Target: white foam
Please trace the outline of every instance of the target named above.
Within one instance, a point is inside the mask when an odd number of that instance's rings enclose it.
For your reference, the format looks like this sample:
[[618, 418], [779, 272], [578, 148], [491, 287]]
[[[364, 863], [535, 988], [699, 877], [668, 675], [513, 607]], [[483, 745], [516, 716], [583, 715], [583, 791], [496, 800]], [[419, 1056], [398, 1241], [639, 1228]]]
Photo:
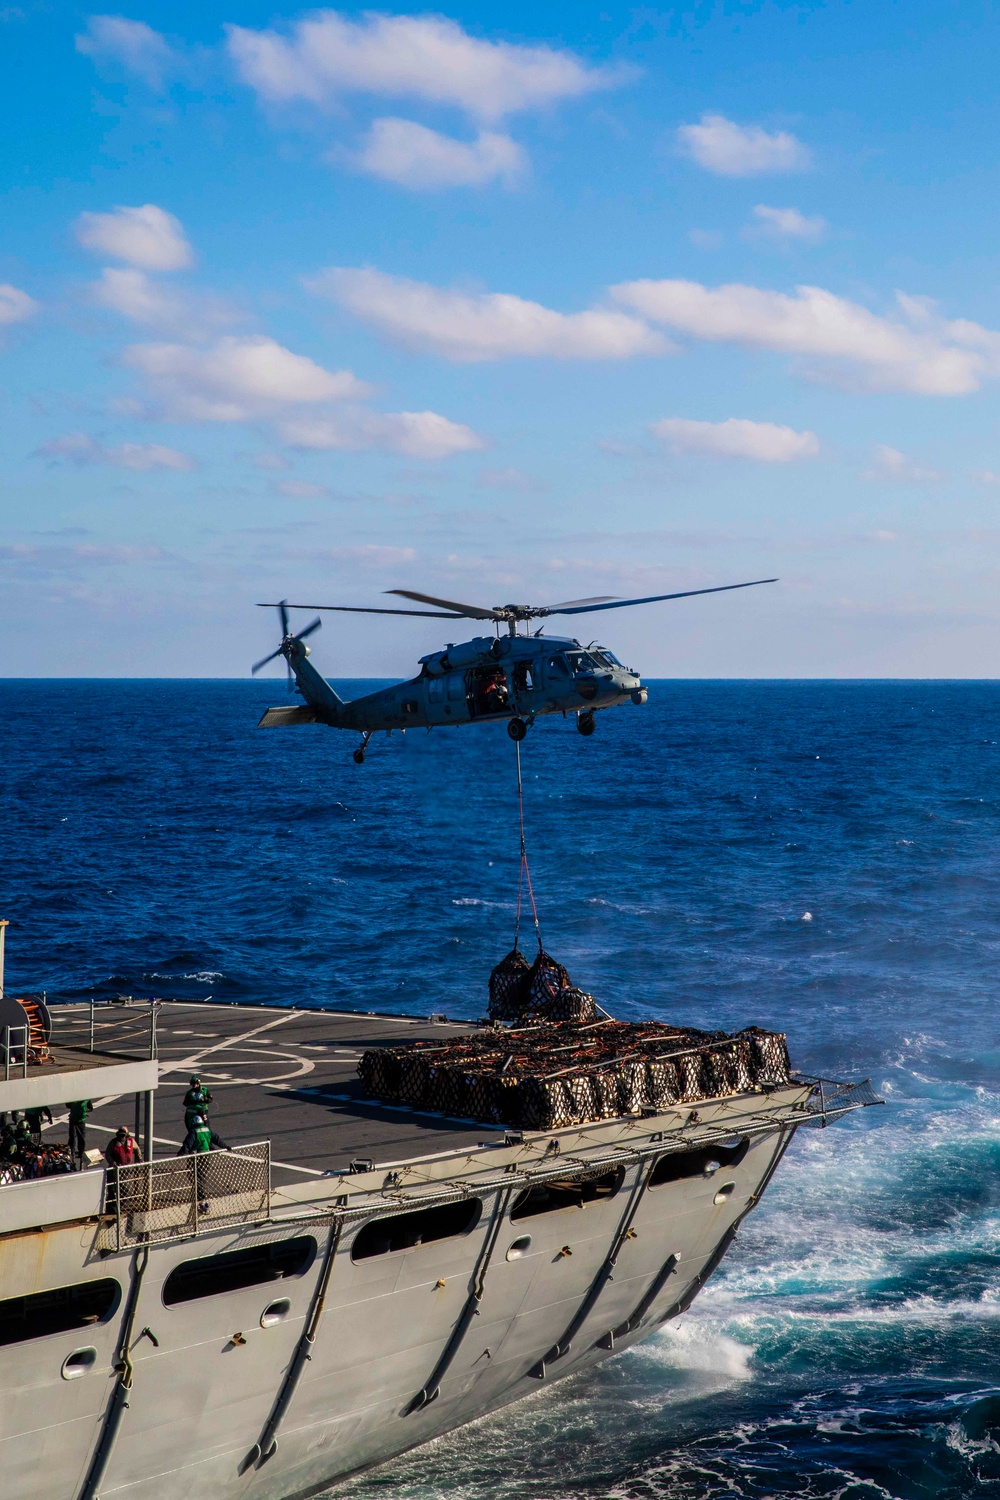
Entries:
[[754, 1351], [727, 1334], [707, 1330], [702, 1319], [685, 1317], [666, 1326], [652, 1346], [664, 1364], [674, 1369], [698, 1372], [721, 1377], [726, 1381], [742, 1381], [752, 1378], [750, 1363]]

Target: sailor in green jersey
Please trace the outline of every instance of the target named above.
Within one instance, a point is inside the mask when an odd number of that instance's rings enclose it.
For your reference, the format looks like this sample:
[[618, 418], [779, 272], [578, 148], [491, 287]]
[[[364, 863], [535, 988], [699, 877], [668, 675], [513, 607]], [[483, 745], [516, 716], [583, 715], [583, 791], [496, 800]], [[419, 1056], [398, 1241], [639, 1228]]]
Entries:
[[50, 1107], [42, 1105], [30, 1107], [25, 1112], [25, 1119], [27, 1123], [28, 1132], [34, 1144], [40, 1145], [43, 1126], [43, 1121], [49, 1124], [53, 1124], [53, 1117]]
[[197, 1116], [203, 1116], [207, 1119], [209, 1106], [214, 1100], [208, 1088], [202, 1085], [199, 1074], [190, 1077], [190, 1086], [184, 1097], [183, 1103], [185, 1114], [185, 1128], [190, 1132]]
[[194, 1115], [194, 1117], [178, 1154], [202, 1154], [214, 1149], [229, 1149], [226, 1143], [211, 1128], [206, 1115]]
[[69, 1103], [69, 1146], [71, 1154], [82, 1169], [85, 1160], [86, 1148], [86, 1121], [93, 1106], [91, 1100], [81, 1100]]

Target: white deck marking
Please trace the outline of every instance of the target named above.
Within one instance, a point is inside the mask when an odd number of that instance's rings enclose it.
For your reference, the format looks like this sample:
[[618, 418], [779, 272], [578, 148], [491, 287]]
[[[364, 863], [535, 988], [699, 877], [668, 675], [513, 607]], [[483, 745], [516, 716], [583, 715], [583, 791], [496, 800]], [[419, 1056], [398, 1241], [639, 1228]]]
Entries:
[[301, 1013], [292, 1011], [283, 1014], [276, 1019], [207, 1048], [179, 1060], [160, 1070], [161, 1077], [166, 1073], [192, 1069], [205, 1057], [234, 1045], [296, 1018]]

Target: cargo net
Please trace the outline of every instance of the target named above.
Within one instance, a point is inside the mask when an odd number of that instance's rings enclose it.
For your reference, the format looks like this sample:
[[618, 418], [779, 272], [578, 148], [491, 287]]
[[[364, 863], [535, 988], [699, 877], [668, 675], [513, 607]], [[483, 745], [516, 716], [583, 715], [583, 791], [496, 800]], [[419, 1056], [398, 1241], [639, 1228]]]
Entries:
[[517, 1023], [532, 1019], [586, 1023], [595, 1020], [599, 1009], [593, 997], [572, 984], [565, 968], [541, 949], [532, 964], [516, 946], [492, 971], [489, 982], [489, 1018], [496, 1021]]
[[268, 1141], [256, 1144], [139, 1163], [108, 1171], [99, 1248], [120, 1249], [138, 1244], [177, 1239], [227, 1226], [256, 1222], [270, 1217], [270, 1150]]
[[[539, 1131], [759, 1091], [790, 1082], [790, 1063], [784, 1035], [750, 1027], [736, 1034], [671, 1027], [660, 1022], [545, 1020], [513, 1029], [485, 1028], [447, 1042], [417, 1041], [397, 1048], [375, 1048], [365, 1051], [358, 1070], [368, 1094], [379, 1099], [461, 1118]], [[566, 997], [567, 985], [555, 991], [555, 998]]]

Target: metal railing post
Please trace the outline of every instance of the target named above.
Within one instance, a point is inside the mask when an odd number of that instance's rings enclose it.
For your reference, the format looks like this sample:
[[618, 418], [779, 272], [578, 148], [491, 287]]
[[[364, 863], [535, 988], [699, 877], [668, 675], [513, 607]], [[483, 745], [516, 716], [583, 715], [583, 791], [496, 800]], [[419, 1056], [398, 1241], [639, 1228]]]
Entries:
[[5, 1025], [4, 1032], [4, 1051], [5, 1081], [9, 1080], [10, 1072], [10, 1027]]
[[93, 997], [90, 1002], [90, 1042], [89, 1049], [92, 1054], [94, 1052], [95, 1036], [95, 1002]]

